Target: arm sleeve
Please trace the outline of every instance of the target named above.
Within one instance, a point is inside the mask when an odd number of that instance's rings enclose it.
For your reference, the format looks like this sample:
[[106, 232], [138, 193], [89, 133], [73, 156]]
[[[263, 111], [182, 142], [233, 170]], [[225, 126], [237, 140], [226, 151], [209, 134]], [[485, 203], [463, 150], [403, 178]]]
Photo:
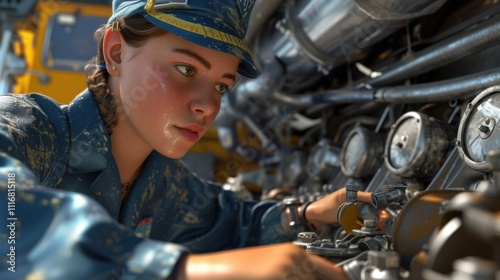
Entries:
[[178, 165], [168, 178], [167, 186], [169, 193], [165, 195], [156, 208], [153, 216], [150, 237], [154, 239], [164, 240], [185, 245], [193, 252], [202, 253], [266, 244], [290, 241], [292, 236], [282, 223], [283, 204], [270, 201], [257, 202], [238, 199], [233, 192], [224, 190], [217, 184], [203, 181], [189, 171], [180, 163], [175, 163]]
[[59, 106], [54, 101], [39, 95], [0, 95], [0, 180], [5, 182], [7, 173], [15, 172], [18, 184], [27, 187], [34, 187], [40, 185], [52, 187], [57, 184], [64, 173], [68, 155], [69, 143], [68, 126], [66, 118]]
[[0, 279], [25, 279], [36, 276], [45, 279], [166, 279], [175, 271], [176, 267], [187, 251], [183, 246], [137, 237], [129, 230], [116, 223], [99, 204], [83, 195], [43, 188], [25, 189], [16, 186], [15, 176], [11, 175], [8, 187], [0, 187], [0, 196], [7, 206], [1, 211], [2, 221], [8, 224], [1, 229], [0, 250], [2, 257], [0, 268]]

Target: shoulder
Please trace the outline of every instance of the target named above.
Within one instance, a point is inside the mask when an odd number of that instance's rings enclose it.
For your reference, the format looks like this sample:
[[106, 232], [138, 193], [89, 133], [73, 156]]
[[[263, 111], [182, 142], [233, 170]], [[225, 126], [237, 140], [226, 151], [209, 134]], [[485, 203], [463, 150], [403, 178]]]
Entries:
[[10, 114], [14, 114], [21, 118], [25, 114], [40, 114], [47, 117], [54, 116], [65, 116], [61, 108], [61, 104], [58, 103], [50, 97], [39, 94], [34, 93], [32, 94], [4, 94], [0, 95], [0, 108], [5, 112], [10, 112]]
[[63, 110], [63, 106], [48, 96], [32, 93], [34, 94], [12, 94], [0, 95], [0, 110], [5, 112], [3, 122], [7, 122], [11, 125], [26, 132], [33, 130], [40, 132], [42, 131], [51, 132], [59, 137], [68, 134], [69, 129], [66, 115]]
[[10, 156], [22, 161], [26, 165], [30, 167], [44, 185], [54, 185], [64, 172], [69, 150], [69, 125], [65, 114], [60, 104], [48, 97], [38, 94], [5, 94], [0, 96], [0, 130], [0, 150], [8, 150]]

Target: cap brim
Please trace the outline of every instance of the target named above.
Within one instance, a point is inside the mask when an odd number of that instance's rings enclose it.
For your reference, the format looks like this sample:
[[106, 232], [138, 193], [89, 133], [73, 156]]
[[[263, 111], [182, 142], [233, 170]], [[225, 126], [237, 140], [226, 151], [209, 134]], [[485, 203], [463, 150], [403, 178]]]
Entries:
[[221, 23], [212, 18], [196, 14], [190, 13], [188, 9], [186, 12], [182, 11], [169, 12], [168, 14], [161, 13], [162, 17], [160, 19], [147, 13], [141, 13], [146, 19], [155, 25], [181, 38], [204, 47], [239, 57], [241, 62], [237, 70], [241, 75], [253, 78], [257, 77], [259, 73], [255, 66], [254, 60], [245, 43], [234, 34], [228, 33], [228, 28], [221, 27]]

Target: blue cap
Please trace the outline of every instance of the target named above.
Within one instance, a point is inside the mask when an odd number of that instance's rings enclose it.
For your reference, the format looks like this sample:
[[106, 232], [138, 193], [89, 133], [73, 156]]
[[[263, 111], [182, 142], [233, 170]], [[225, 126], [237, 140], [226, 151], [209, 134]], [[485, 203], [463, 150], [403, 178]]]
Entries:
[[242, 75], [253, 78], [259, 76], [252, 55], [244, 40], [252, 8], [256, 0], [133, 0], [113, 0], [113, 15], [108, 19], [108, 24], [112, 24], [118, 18], [139, 14], [143, 15], [148, 21], [161, 28], [184, 39], [199, 45], [239, 57], [241, 61], [237, 71]]

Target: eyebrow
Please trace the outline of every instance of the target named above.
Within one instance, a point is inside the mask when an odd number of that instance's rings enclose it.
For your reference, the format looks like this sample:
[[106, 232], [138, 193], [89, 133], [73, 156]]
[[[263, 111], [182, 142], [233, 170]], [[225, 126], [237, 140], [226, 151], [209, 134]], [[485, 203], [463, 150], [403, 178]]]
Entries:
[[[205, 59], [196, 53], [186, 49], [175, 49], [172, 51], [179, 53], [187, 55], [197, 60], [202, 64], [209, 70], [211, 69], [211, 64]], [[224, 74], [223, 77], [226, 78], [234, 80], [232, 81], [236, 80], [236, 76], [232, 74]]]
[[211, 69], [211, 65], [209, 62], [199, 55], [198, 54], [186, 49], [174, 49], [173, 51], [175, 52], [184, 54], [189, 56], [197, 60], [202, 64], [209, 70]]

